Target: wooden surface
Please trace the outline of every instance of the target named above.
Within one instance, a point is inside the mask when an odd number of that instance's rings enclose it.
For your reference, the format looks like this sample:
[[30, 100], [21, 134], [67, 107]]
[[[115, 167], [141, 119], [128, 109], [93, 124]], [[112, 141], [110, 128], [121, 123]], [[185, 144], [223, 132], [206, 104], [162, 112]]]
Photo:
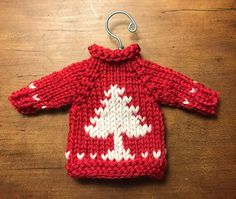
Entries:
[[[126, 198], [236, 198], [236, 93], [236, 15], [235, 10], [236, 2], [232, 0], [162, 0], [154, 1], [150, 0], [142, 1], [133, 0], [111, 1], [92, 0], [74, 1], [18, 0], [0, 0], [0, 198]], [[94, 43], [111, 48], [116, 48], [116, 43], [107, 36], [104, 26], [104, 21], [107, 15], [114, 10], [126, 10], [132, 15], [138, 24], [138, 31], [135, 35], [127, 32], [128, 19], [124, 15], [116, 16], [111, 21], [112, 30], [120, 35], [125, 45], [136, 42], [140, 44], [143, 57], [169, 67], [184, 74], [221, 92], [219, 113], [217, 117], [209, 118], [182, 110], [165, 107], [161, 108], [165, 114], [166, 132], [166, 138], [168, 150], [168, 167], [165, 180], [161, 182], [145, 179], [119, 181], [97, 180], [76, 181], [67, 176], [64, 167], [65, 162], [64, 153], [68, 128], [68, 110], [50, 112], [34, 116], [24, 116], [17, 113], [8, 103], [7, 98], [11, 92], [25, 86], [31, 81], [39, 78], [53, 71], [59, 70], [71, 63], [89, 57], [87, 47]]]

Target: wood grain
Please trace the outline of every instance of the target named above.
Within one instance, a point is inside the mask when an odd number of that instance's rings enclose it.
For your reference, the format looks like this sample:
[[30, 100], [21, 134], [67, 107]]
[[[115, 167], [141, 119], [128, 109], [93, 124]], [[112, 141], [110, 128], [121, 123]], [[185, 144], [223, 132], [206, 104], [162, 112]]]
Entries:
[[[235, 62], [236, 54], [236, 2], [231, 0], [174, 0], [144, 1], [126, 0], [104, 1], [99, 0], [67, 1], [61, 0], [53, 1], [21, 0], [0, 0], [0, 135], [0, 198], [138, 198], [236, 198], [236, 149], [235, 145], [236, 139], [236, 66]], [[67, 176], [64, 167], [65, 162], [64, 153], [68, 128], [68, 110], [55, 111], [35, 116], [24, 116], [17, 113], [8, 103], [7, 98], [11, 92], [25, 86], [28, 82], [54, 71], [59, 70], [71, 63], [89, 57], [87, 47], [94, 43], [111, 48], [116, 48], [116, 43], [107, 36], [104, 26], [104, 21], [109, 12], [115, 10], [126, 10], [132, 15], [138, 24], [138, 33], [130, 34], [127, 30], [128, 19], [123, 16], [116, 16], [111, 21], [111, 27], [114, 32], [120, 35], [125, 45], [136, 42], [141, 45], [143, 58], [151, 60], [185, 74], [200, 82], [205, 84], [221, 93], [218, 117], [209, 118], [181, 110], [165, 107], [161, 108], [165, 112], [166, 138], [168, 150], [168, 169], [165, 180], [161, 182], [145, 179], [109, 181], [105, 180], [97, 180], [75, 181]]]

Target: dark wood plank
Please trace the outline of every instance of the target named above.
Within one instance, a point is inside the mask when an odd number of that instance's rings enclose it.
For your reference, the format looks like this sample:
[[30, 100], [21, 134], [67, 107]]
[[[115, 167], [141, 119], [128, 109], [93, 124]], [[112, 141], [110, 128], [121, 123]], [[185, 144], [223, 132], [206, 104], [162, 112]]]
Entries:
[[[32, 0], [14, 1], [0, 0], [0, 7], [0, 144], [0, 198], [154, 198], [236, 198], [235, 190], [236, 178], [235, 132], [236, 128], [236, 94], [235, 90], [236, 82], [236, 67], [235, 63], [236, 49], [236, 26], [235, 1], [229, 0], [202, 0], [196, 1], [192, 0], [128, 1], [78, 1], [74, 0], [40, 1]], [[138, 24], [138, 32], [134, 36], [126, 31], [128, 19], [123, 16], [113, 18], [111, 25], [113, 31], [120, 35], [125, 45], [136, 42], [140, 44], [143, 57], [183, 73], [221, 92], [219, 113], [217, 118], [208, 118], [180, 110], [163, 107], [166, 125], [166, 137], [168, 149], [168, 170], [165, 180], [161, 182], [145, 179], [122, 181], [95, 180], [75, 181], [67, 176], [64, 167], [65, 162], [64, 155], [68, 126], [68, 115], [67, 110], [38, 115], [29, 117], [18, 114], [8, 103], [7, 98], [11, 92], [24, 86], [29, 82], [53, 71], [58, 70], [71, 63], [89, 57], [87, 46], [95, 43], [116, 49], [115, 41], [109, 39], [105, 31], [104, 21], [108, 13], [113, 10], [126, 10], [133, 16]]]

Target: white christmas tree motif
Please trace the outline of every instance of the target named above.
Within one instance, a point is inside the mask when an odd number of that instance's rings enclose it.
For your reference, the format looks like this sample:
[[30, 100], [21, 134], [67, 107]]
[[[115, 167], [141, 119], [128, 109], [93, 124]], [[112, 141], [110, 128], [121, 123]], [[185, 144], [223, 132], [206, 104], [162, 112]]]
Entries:
[[86, 132], [93, 138], [97, 137], [98, 138], [103, 138], [103, 139], [107, 138], [109, 134], [113, 134], [114, 138], [114, 150], [108, 150], [107, 154], [102, 154], [102, 159], [106, 160], [106, 159], [119, 161], [123, 159], [126, 160], [135, 158], [135, 154], [131, 155], [130, 153], [130, 149], [125, 150], [124, 145], [123, 147], [122, 133], [125, 133], [129, 138], [143, 136], [148, 132], [151, 132], [151, 125], [146, 125], [148, 124], [141, 125], [140, 122], [146, 119], [137, 114], [139, 110], [139, 106], [134, 107], [133, 105], [127, 107], [127, 104], [132, 100], [132, 96], [128, 97], [127, 96], [121, 97], [125, 93], [125, 88], [120, 89], [117, 85], [113, 86], [111, 85], [109, 90], [104, 92], [107, 99], [101, 100], [101, 104], [105, 105], [105, 108], [100, 107], [99, 109], [95, 109], [95, 113], [100, 117], [95, 116], [90, 118], [91, 125], [84, 127]]

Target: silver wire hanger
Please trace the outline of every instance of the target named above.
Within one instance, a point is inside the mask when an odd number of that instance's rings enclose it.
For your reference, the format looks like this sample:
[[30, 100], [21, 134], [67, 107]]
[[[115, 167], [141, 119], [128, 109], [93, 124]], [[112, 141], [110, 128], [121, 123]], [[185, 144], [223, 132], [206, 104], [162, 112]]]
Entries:
[[131, 21], [129, 25], [128, 26], [128, 30], [132, 33], [134, 33], [137, 29], [137, 25], [133, 18], [125, 11], [115, 11], [111, 13], [107, 18], [105, 24], [106, 29], [107, 33], [115, 39], [117, 40], [119, 50], [120, 49], [124, 49], [124, 48], [123, 44], [121, 40], [118, 36], [111, 32], [108, 26], [110, 18], [114, 15], [117, 14], [125, 14], [130, 20]]

